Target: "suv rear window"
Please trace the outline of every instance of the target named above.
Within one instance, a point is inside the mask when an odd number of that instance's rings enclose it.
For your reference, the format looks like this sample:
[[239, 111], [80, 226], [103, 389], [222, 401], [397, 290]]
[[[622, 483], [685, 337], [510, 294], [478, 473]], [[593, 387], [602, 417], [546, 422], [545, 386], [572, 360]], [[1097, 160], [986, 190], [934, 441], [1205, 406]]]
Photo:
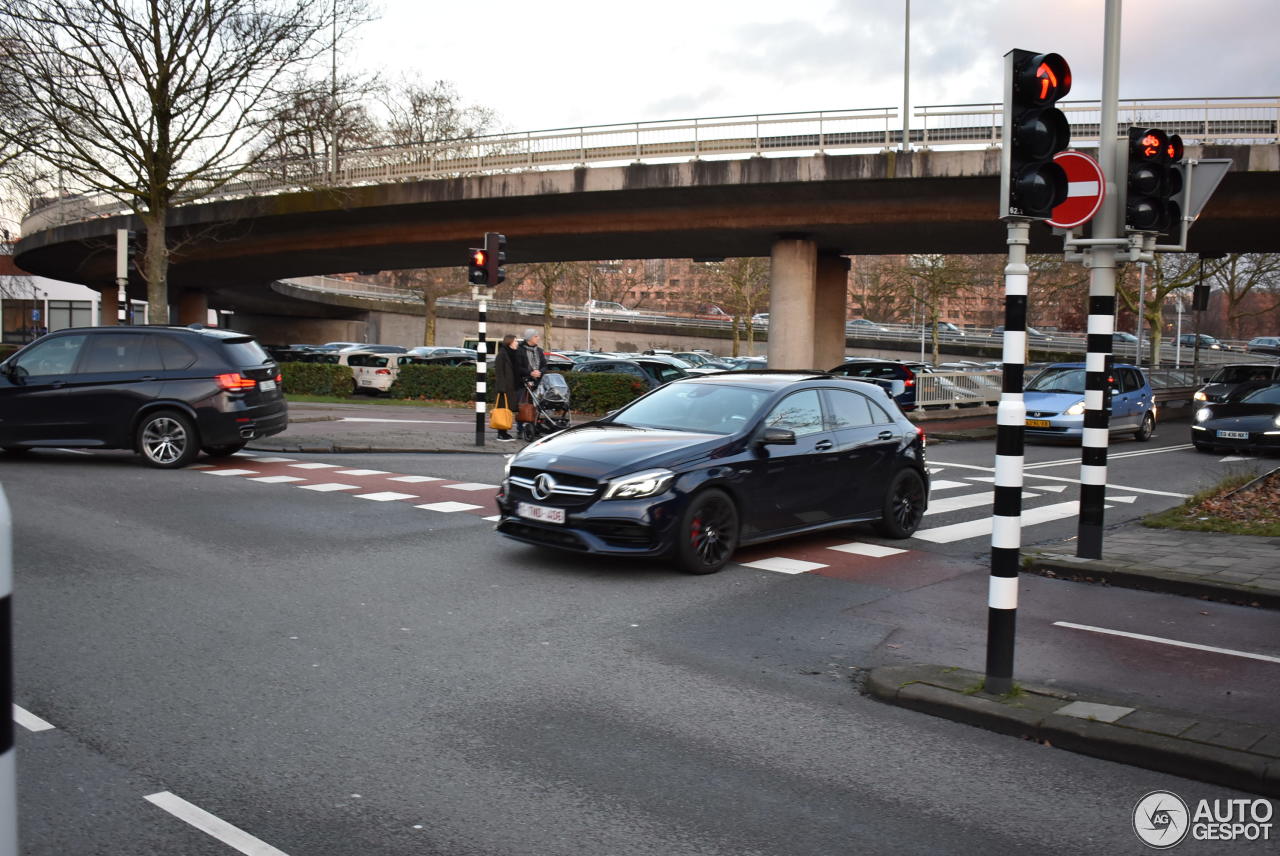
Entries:
[[242, 337], [244, 338], [224, 339], [219, 343], [231, 364], [244, 367], [260, 366], [271, 361], [270, 357], [266, 352], [252, 337]]

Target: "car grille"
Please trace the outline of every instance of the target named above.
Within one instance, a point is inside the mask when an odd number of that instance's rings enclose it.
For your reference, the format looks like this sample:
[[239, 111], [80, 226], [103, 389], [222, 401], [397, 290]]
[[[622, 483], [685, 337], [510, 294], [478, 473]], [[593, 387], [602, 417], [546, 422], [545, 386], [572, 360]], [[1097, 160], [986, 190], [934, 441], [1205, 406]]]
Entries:
[[1029, 418], [1047, 418], [1057, 416], [1059, 412], [1053, 411], [1028, 411], [1026, 415]]
[[590, 505], [600, 493], [600, 486], [594, 480], [562, 473], [545, 472], [555, 484], [546, 498], [534, 495], [535, 481], [542, 473], [536, 470], [522, 469], [517, 470], [513, 469], [508, 478], [510, 489], [510, 496], [514, 499], [568, 509], [579, 509]]
[[585, 528], [590, 532], [612, 546], [628, 548], [648, 548], [652, 546], [652, 532], [648, 526], [631, 521], [617, 521], [601, 520], [588, 523]]
[[586, 547], [581, 540], [574, 533], [560, 529], [554, 529], [532, 525], [512, 519], [508, 519], [499, 525], [498, 530], [503, 533], [528, 541], [566, 549], [585, 551]]

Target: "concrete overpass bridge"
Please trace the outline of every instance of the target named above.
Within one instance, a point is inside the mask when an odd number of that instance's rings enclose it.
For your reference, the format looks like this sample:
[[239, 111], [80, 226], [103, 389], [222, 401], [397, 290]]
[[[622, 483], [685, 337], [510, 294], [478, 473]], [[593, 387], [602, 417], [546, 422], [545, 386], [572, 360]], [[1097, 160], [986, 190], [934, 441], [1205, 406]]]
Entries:
[[[463, 252], [487, 230], [509, 235], [511, 262], [629, 258], [771, 256], [771, 314], [779, 323], [770, 349], [803, 366], [821, 363], [842, 347], [846, 254], [1004, 252], [1004, 227], [995, 219], [1000, 163], [998, 147], [1001, 104], [944, 108], [920, 108], [910, 151], [894, 150], [893, 111], [844, 111], [626, 125], [510, 135], [414, 148], [360, 153], [334, 174], [290, 163], [219, 190], [216, 198], [175, 208], [170, 216], [170, 287], [183, 317], [201, 317], [207, 305], [298, 312], [266, 287], [274, 280], [341, 271], [460, 265]], [[1188, 142], [1187, 157], [1229, 157], [1234, 164], [1191, 234], [1192, 251], [1280, 251], [1280, 99], [1223, 99], [1212, 102], [1126, 102], [1121, 119], [1178, 130]], [[15, 260], [30, 272], [113, 290], [112, 236], [130, 220], [102, 200], [74, 198], [31, 212]], [[1098, 104], [1066, 104], [1076, 144], [1098, 139]], [[1046, 226], [1032, 229], [1032, 250], [1047, 252], [1061, 248]], [[310, 312], [340, 311], [327, 304]]]

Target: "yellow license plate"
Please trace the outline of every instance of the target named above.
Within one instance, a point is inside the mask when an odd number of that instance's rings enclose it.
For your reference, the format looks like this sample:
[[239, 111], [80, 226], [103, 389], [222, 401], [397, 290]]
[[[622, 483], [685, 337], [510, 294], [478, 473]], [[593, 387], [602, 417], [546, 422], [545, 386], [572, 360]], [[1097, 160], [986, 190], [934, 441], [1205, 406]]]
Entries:
[[1047, 428], [1051, 427], [1051, 423], [1047, 420], [1031, 419], [1026, 419], [1026, 427], [1041, 428]]

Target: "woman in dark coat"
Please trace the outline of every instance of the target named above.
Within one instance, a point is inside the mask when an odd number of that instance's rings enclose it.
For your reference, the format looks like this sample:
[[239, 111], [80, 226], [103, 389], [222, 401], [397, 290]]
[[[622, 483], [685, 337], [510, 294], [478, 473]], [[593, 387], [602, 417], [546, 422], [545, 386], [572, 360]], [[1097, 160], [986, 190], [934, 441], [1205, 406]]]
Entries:
[[[497, 349], [494, 362], [495, 382], [495, 407], [504, 406], [515, 412], [519, 401], [519, 374], [513, 362], [518, 353], [514, 350], [518, 347], [517, 338], [514, 334], [508, 334], [503, 337], [501, 345]], [[510, 442], [515, 440], [508, 431], [498, 431], [497, 440], [504, 442]]]

